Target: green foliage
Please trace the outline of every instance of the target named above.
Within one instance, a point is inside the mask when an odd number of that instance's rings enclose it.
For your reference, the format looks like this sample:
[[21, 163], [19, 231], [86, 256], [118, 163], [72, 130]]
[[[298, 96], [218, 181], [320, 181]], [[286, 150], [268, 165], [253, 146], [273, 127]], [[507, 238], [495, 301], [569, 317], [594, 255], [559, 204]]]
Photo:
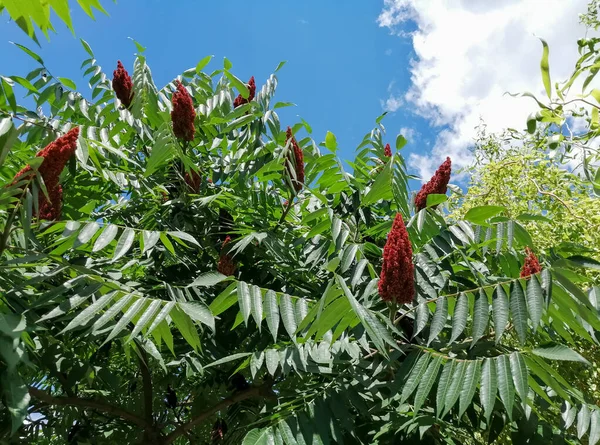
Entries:
[[[38, 55], [22, 47], [41, 66], [23, 77], [5, 77], [0, 102], [0, 179], [0, 289], [0, 344], [3, 439], [55, 444], [68, 442], [169, 444], [209, 442], [218, 419], [227, 422], [226, 444], [372, 443], [478, 443], [513, 434], [523, 443], [557, 440], [598, 442], [600, 407], [578, 380], [566, 379], [558, 366], [568, 366], [578, 375], [598, 365], [597, 355], [587, 353], [598, 343], [600, 291], [581, 270], [599, 265], [585, 253], [555, 249], [550, 236], [541, 274], [520, 278], [524, 250], [545, 226], [545, 200], [530, 217], [501, 199], [467, 207], [454, 219], [432, 208], [446, 197], [430, 196], [429, 208], [416, 212], [408, 194], [406, 165], [399, 153], [386, 158], [382, 117], [362, 140], [348, 172], [336, 154], [338, 143], [332, 132], [325, 135], [322, 154], [307, 122], [289, 123], [305, 156], [305, 186], [296, 193], [284, 166], [290, 148], [272, 100], [278, 81], [273, 73], [259, 89], [253, 101], [233, 109], [233, 99], [245, 90], [226, 58], [223, 68], [206, 74], [209, 56], [162, 88], [156, 87], [141, 45], [132, 71], [135, 95], [130, 110], [117, 107], [109, 80], [95, 61], [91, 47], [81, 41], [89, 57], [81, 65], [92, 89], [90, 101], [76, 91], [72, 81], [49, 74]], [[65, 201], [61, 221], [41, 221], [34, 217], [44, 183], [34, 178], [13, 183], [14, 175], [27, 164], [36, 169], [35, 152], [75, 125], [81, 129], [76, 155], [61, 177]], [[405, 218], [414, 254], [416, 298], [400, 308], [382, 303], [377, 290], [383, 247], [393, 218], [399, 211]], [[192, 96], [196, 110], [194, 141], [182, 143], [173, 136], [169, 112], [176, 79], [181, 81]], [[26, 109], [17, 103], [15, 92], [30, 94], [45, 113]], [[236, 273], [227, 277], [216, 270], [223, 254], [236, 264]], [[192, 170], [201, 176], [199, 191], [191, 190], [185, 178]], [[224, 237], [232, 237], [231, 248], [223, 252]], [[397, 135], [396, 147], [399, 151], [407, 141]]]

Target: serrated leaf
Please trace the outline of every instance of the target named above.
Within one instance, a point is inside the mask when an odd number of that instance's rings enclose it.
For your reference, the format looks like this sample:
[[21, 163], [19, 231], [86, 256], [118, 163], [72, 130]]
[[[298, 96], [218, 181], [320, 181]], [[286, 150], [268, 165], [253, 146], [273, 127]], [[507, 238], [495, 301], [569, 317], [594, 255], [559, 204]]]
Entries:
[[497, 381], [496, 370], [492, 359], [488, 358], [484, 360], [482, 369], [480, 389], [480, 399], [484, 410], [484, 414], [488, 422], [494, 406], [497, 390]]
[[537, 348], [531, 350], [534, 354], [551, 360], [572, 361], [583, 363], [590, 366], [590, 362], [578, 353], [567, 346], [558, 344], [551, 345]]
[[469, 362], [469, 363], [465, 372], [464, 382], [463, 383], [459, 398], [459, 412], [458, 417], [460, 418], [470, 404], [480, 380], [481, 374], [481, 362], [477, 360]]
[[473, 316], [473, 329], [471, 347], [483, 336], [488, 326], [489, 310], [489, 304], [487, 294], [481, 289], [480, 289], [475, 300]]
[[252, 285], [250, 289], [251, 295], [251, 312], [260, 332], [262, 323], [263, 312], [262, 293], [261, 289], [257, 286]]
[[277, 336], [279, 324], [279, 310], [276, 293], [272, 290], [268, 290], [265, 295], [265, 313], [267, 324], [275, 342], [277, 341]]
[[204, 369], [220, 365], [220, 364], [227, 363], [233, 361], [239, 360], [239, 359], [247, 357], [253, 353], [247, 352], [243, 353], [238, 353], [227, 356], [210, 363], [204, 366]]
[[531, 276], [527, 281], [526, 291], [527, 305], [530, 318], [532, 321], [534, 332], [539, 325], [542, 316], [544, 301], [541, 287], [536, 276]]
[[527, 331], [527, 311], [525, 297], [521, 285], [519, 281], [514, 281], [511, 286], [510, 297], [510, 308], [512, 321], [519, 340], [521, 344], [525, 344]]
[[199, 350], [200, 346], [200, 340], [196, 329], [190, 317], [182, 311], [176, 306], [170, 312], [171, 318], [179, 331], [183, 337], [194, 350]]
[[133, 294], [127, 294], [121, 298], [102, 315], [99, 319], [95, 321], [92, 327], [92, 331], [97, 331], [113, 318], [119, 311], [129, 303], [134, 296]]
[[436, 310], [433, 317], [432, 322], [430, 326], [430, 333], [429, 338], [427, 344], [428, 346], [442, 331], [446, 323], [447, 316], [448, 312], [447, 302], [446, 298], [442, 297], [437, 300], [436, 305]]
[[422, 354], [419, 358], [414, 364], [410, 371], [406, 379], [404, 386], [402, 390], [401, 399], [401, 404], [409, 398], [412, 393], [417, 387], [420, 381], [422, 376], [426, 369], [428, 362], [429, 364], [430, 355], [426, 354]]
[[442, 414], [442, 417], [451, 410], [457, 401], [461, 392], [462, 386], [464, 382], [465, 375], [467, 367], [469, 362], [465, 361], [459, 361], [455, 368], [447, 391]]
[[290, 296], [286, 294], [283, 294], [280, 299], [281, 319], [282, 317], [283, 324], [289, 336], [293, 339], [295, 338], [295, 333], [297, 328], [294, 311]]
[[93, 253], [99, 251], [105, 248], [109, 244], [113, 241], [118, 232], [118, 226], [110, 224], [104, 228], [102, 232], [96, 240], [92, 249]]
[[436, 416], [439, 418], [444, 408], [444, 404], [446, 400], [449, 389], [451, 385], [451, 380], [455, 365], [455, 360], [448, 360], [444, 365], [442, 373], [438, 384], [436, 398]]
[[452, 317], [452, 330], [451, 337], [449, 343], [454, 342], [463, 332], [465, 328], [467, 323], [468, 309], [468, 300], [467, 296], [463, 293], [461, 293], [457, 301], [454, 309], [454, 313]]
[[588, 445], [595, 445], [600, 439], [600, 412], [597, 408], [591, 411], [591, 420], [590, 427]]
[[168, 234], [170, 236], [180, 240], [187, 241], [193, 244], [198, 247], [202, 247], [201, 246], [196, 239], [192, 236], [184, 232], [180, 231], [169, 231]]
[[179, 308], [185, 313], [193, 320], [201, 323], [209, 327], [213, 332], [215, 329], [215, 320], [213, 315], [208, 307], [203, 303], [199, 301], [194, 301], [192, 302], [182, 302], [178, 303]]
[[246, 326], [248, 325], [248, 321], [251, 311], [251, 299], [248, 284], [240, 281], [238, 284], [237, 293], [240, 310], [243, 317], [243, 320]]
[[162, 304], [162, 300], [153, 300], [144, 311], [142, 315], [138, 320], [128, 339], [129, 342], [134, 339], [146, 326], [152, 319], [156, 313], [160, 308]]
[[219, 283], [228, 279], [228, 277], [218, 272], [206, 272], [197, 277], [188, 287], [211, 287]]
[[274, 375], [279, 365], [279, 354], [277, 350], [273, 349], [267, 349], [265, 352], [265, 359], [267, 370], [270, 375]]
[[120, 258], [124, 256], [129, 250], [133, 244], [135, 237], [135, 230], [131, 228], [126, 228], [121, 235], [118, 242], [114, 252], [112, 261], [115, 262]]
[[92, 222], [88, 224], [82, 229], [78, 235], [74, 244], [74, 248], [85, 244], [89, 242], [98, 230], [99, 230], [100, 226], [97, 222]]
[[86, 325], [89, 321], [113, 299], [117, 292], [116, 291], [105, 294], [81, 312], [65, 327], [61, 333], [63, 333], [77, 327]]
[[250, 362], [250, 367], [251, 373], [253, 380], [256, 376], [256, 375], [262, 366], [262, 365], [264, 361], [264, 353], [263, 351], [253, 352]]
[[424, 300], [418, 304], [415, 319], [413, 331], [413, 338], [417, 336], [427, 325], [429, 318], [430, 313], [428, 305]]
[[242, 445], [275, 445], [275, 442], [272, 428], [269, 427], [264, 429], [254, 429], [248, 432], [248, 433], [243, 440]]
[[442, 356], [436, 356], [429, 364], [426, 371], [423, 375], [420, 381], [415, 397], [414, 408], [414, 412], [417, 413], [420, 409], [423, 403], [429, 394], [433, 385], [436, 381], [442, 359]]
[[511, 372], [515, 388], [517, 393], [521, 399], [524, 403], [527, 401], [528, 391], [528, 373], [526, 364], [519, 352], [514, 352], [510, 354], [510, 362]]
[[589, 427], [591, 418], [590, 411], [587, 404], [583, 404], [577, 416], [577, 436], [580, 440], [584, 436], [587, 431]]
[[20, 428], [28, 414], [28, 410], [30, 398], [27, 385], [23, 381], [17, 373], [11, 373], [4, 371], [6, 372], [2, 372], [0, 380], [2, 389], [3, 400], [11, 417], [11, 434], [13, 434]]
[[505, 355], [501, 355], [495, 358], [496, 364], [496, 371], [498, 383], [498, 390], [501, 398], [506, 408], [508, 416], [512, 421], [512, 413], [515, 394], [515, 390], [512, 379], [509, 358]]
[[148, 329], [146, 335], [149, 335], [155, 329], [159, 327], [159, 326], [165, 319], [169, 314], [172, 309], [177, 303], [173, 301], [170, 301], [165, 303], [165, 304]]
[[492, 299], [492, 314], [494, 326], [495, 342], [498, 344], [508, 324], [509, 314], [509, 300], [501, 284], [495, 287]]
[[127, 310], [123, 316], [119, 320], [112, 330], [107, 338], [104, 343], [108, 342], [117, 336], [127, 325], [133, 318], [137, 313], [145, 305], [146, 301], [144, 298], [138, 298]]

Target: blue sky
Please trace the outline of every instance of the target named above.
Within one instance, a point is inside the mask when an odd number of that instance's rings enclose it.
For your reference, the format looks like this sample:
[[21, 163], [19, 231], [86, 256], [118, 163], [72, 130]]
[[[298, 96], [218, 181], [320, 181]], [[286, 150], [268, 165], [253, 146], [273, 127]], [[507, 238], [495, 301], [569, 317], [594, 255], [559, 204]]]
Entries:
[[[408, 62], [412, 51], [411, 41], [391, 35], [388, 29], [377, 26], [377, 20], [383, 5], [377, 1], [347, 1], [342, 8], [338, 2], [317, 0], [299, 2], [288, 0], [264, 0], [253, 2], [235, 0], [206, 2], [187, 0], [174, 2], [165, 0], [126, 0], [116, 4], [103, 0], [110, 17], [98, 13], [94, 22], [79, 8], [73, 5], [72, 13], [76, 34], [89, 43], [105, 73], [111, 76], [117, 60], [121, 60], [131, 73], [136, 47], [127, 37], [132, 37], [147, 47], [146, 53], [156, 84], [162, 86], [207, 55], [215, 56], [208, 69], [220, 67], [225, 56], [232, 61], [234, 73], [243, 80], [253, 75], [261, 86], [280, 61], [287, 60], [285, 67], [278, 73], [279, 85], [276, 100], [295, 102], [298, 107], [279, 110], [283, 126], [299, 121], [299, 115], [311, 124], [315, 141], [321, 142], [329, 129], [336, 134], [343, 159], [350, 159], [365, 133], [372, 129], [376, 119], [383, 111], [382, 102], [392, 93], [407, 90], [409, 82]], [[24, 44], [40, 54], [53, 75], [74, 79], [80, 90], [87, 86], [81, 75], [80, 64], [87, 56], [79, 42], [62, 23], [57, 22], [57, 34], [50, 34], [50, 43], [40, 36], [41, 49], [12, 23], [0, 23], [0, 73], [4, 75], [24, 75], [36, 66], [34, 61], [8, 41]], [[388, 132], [386, 139], [393, 145], [401, 127], [415, 128], [421, 134], [427, 133], [427, 122], [401, 110], [388, 115], [383, 122]], [[412, 142], [404, 150], [419, 150]]]

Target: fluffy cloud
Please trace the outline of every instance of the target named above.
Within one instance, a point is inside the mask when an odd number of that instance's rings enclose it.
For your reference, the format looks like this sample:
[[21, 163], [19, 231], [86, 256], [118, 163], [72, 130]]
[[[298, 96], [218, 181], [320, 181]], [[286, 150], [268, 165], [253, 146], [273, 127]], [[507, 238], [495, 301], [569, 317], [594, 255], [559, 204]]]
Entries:
[[[472, 160], [470, 149], [476, 134], [476, 128], [483, 120], [489, 132], [499, 132], [508, 127], [524, 129], [527, 115], [537, 107], [531, 99], [511, 97], [503, 93], [529, 91], [541, 97], [545, 96], [540, 74], [541, 44], [538, 37], [544, 38], [550, 46], [550, 68], [553, 83], [568, 78], [578, 57], [576, 40], [584, 35], [585, 29], [579, 22], [578, 14], [586, 10], [587, 0], [510, 0], [486, 1], [464, 0], [384, 0], [384, 8], [378, 19], [379, 26], [387, 27], [401, 38], [411, 38], [416, 56], [411, 63], [411, 85], [404, 98], [416, 112], [440, 128], [435, 145], [428, 155], [411, 155], [409, 163], [426, 181], [446, 156], [451, 156], [456, 168], [467, 166]], [[389, 100], [398, 100], [397, 94], [390, 94]]]

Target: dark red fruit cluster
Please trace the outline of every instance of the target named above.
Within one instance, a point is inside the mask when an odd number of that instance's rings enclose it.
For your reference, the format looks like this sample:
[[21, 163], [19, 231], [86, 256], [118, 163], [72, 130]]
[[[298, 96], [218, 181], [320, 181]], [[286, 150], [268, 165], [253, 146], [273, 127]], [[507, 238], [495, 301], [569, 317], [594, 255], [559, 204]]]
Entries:
[[177, 81], [177, 89], [172, 96], [172, 110], [171, 115], [173, 126], [173, 131], [176, 137], [185, 141], [193, 141], [195, 132], [194, 121], [196, 115], [191, 97], [180, 81]]
[[[59, 183], [60, 174], [73, 154], [75, 153], [77, 146], [77, 139], [79, 135], [79, 127], [75, 127], [63, 136], [58, 138], [36, 154], [37, 157], [43, 157], [44, 159], [38, 170], [43, 180], [48, 193], [49, 201], [40, 190], [39, 197], [39, 214], [37, 215], [40, 219], [53, 220], [59, 220], [61, 215], [63, 190]], [[13, 183], [23, 179], [30, 179], [34, 170], [28, 165], [16, 175]]]
[[387, 157], [391, 157], [392, 155], [392, 153], [391, 148], [389, 143], [385, 145], [384, 151], [384, 155]]
[[217, 269], [220, 273], [226, 276], [234, 275], [236, 268], [236, 266], [231, 255], [229, 253], [229, 247], [228, 245], [231, 241], [231, 237], [227, 236], [223, 242], [221, 252]]
[[241, 105], [244, 104], [248, 103], [254, 99], [256, 90], [256, 86], [254, 76], [252, 76], [247, 84], [249, 92], [248, 98], [246, 99], [240, 94], [235, 98], [234, 103], [234, 108], [236, 108]]
[[412, 259], [412, 248], [404, 222], [400, 213], [398, 213], [395, 218], [384, 248], [382, 269], [378, 286], [380, 296], [385, 301], [399, 303], [399, 304], [412, 302], [415, 293], [414, 284], [414, 267]]
[[431, 194], [445, 194], [447, 191], [447, 186], [450, 180], [451, 172], [451, 160], [448, 156], [443, 164], [442, 163], [435, 173], [431, 180], [422, 186], [415, 199], [415, 206], [418, 211], [426, 207], [427, 196]]
[[190, 191], [197, 194], [199, 192], [201, 183], [201, 177], [199, 173], [193, 170], [192, 169], [191, 173], [185, 173], [184, 178], [184, 180], [188, 187]]
[[222, 419], [218, 419], [215, 423], [212, 429], [211, 434], [211, 439], [214, 444], [223, 440], [228, 428], [226, 422]]
[[291, 144], [291, 150], [286, 160], [286, 166], [294, 187], [297, 192], [302, 189], [304, 181], [304, 162], [303, 153], [293, 135], [292, 129], [288, 125], [286, 133], [287, 142]]
[[126, 108], [129, 108], [133, 99], [133, 85], [132, 80], [128, 73], [120, 61], [118, 61], [117, 68], [113, 73], [112, 87], [115, 92], [117, 97]]
[[528, 247], [525, 248], [526, 255], [524, 263], [520, 273], [520, 278], [525, 278], [537, 273], [541, 272], [542, 268], [537, 257], [533, 251]]

